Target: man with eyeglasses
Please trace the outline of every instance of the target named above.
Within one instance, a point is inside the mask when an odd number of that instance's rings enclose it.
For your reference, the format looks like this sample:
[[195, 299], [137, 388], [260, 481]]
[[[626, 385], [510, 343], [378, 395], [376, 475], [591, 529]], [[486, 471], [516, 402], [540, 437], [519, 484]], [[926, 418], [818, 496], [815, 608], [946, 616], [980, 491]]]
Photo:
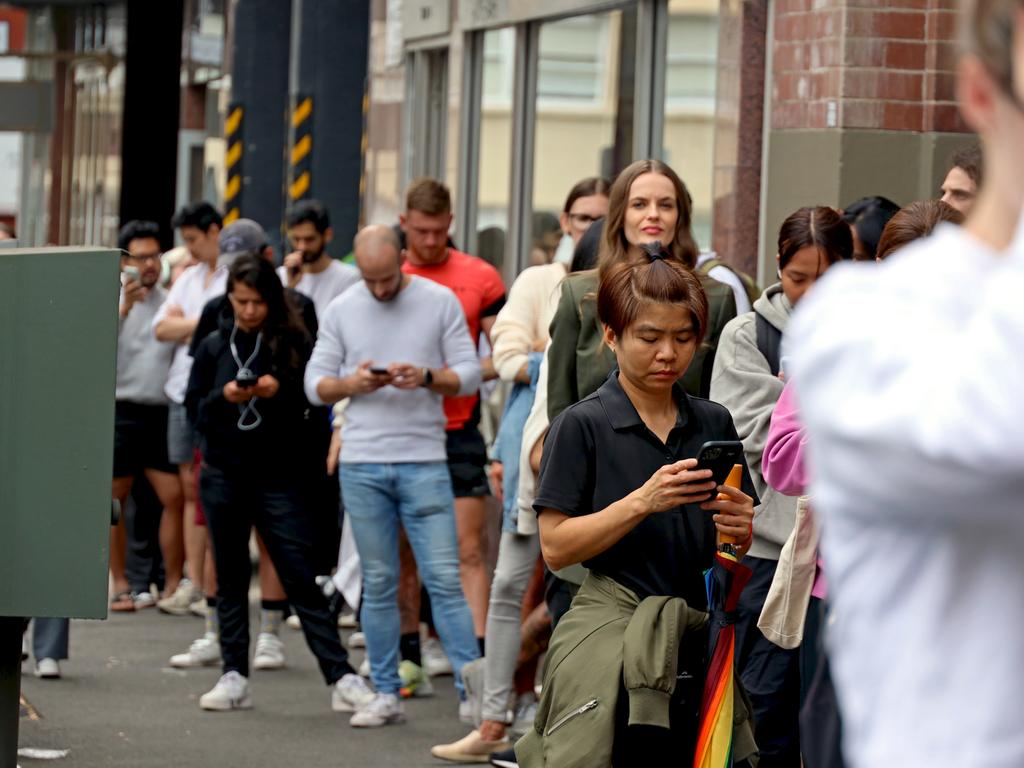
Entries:
[[[118, 235], [121, 250], [122, 288], [120, 305], [116, 385], [115, 442], [112, 494], [124, 507], [136, 477], [145, 476], [164, 508], [159, 530], [165, 565], [165, 589], [173, 592], [181, 580], [183, 563], [182, 518], [183, 499], [176, 466], [169, 461], [167, 447], [168, 398], [165, 389], [175, 345], [155, 339], [150, 326], [168, 293], [160, 286], [161, 266], [160, 228], [155, 222], [133, 220], [124, 225]], [[153, 604], [153, 597], [132, 591], [125, 572], [126, 542], [124, 517], [111, 531], [111, 568], [115, 593], [111, 606], [112, 611], [130, 611]]]

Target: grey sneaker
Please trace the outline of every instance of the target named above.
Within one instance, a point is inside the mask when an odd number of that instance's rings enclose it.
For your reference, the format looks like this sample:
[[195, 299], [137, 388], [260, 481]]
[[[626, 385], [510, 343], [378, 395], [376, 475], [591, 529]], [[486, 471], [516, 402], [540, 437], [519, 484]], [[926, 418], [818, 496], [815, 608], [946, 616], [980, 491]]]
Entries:
[[514, 720], [509, 730], [513, 735], [520, 736], [525, 734], [533, 728], [538, 708], [538, 701], [536, 695], [532, 693], [527, 693], [520, 696], [516, 704]]
[[228, 711], [236, 709], [247, 709], [252, 707], [252, 701], [249, 692], [248, 680], [236, 671], [232, 670], [221, 676], [214, 688], [199, 698], [199, 705], [203, 710], [214, 711]]
[[394, 694], [379, 693], [374, 695], [372, 700], [356, 712], [350, 719], [350, 725], [357, 728], [378, 727], [390, 724], [400, 723], [404, 721], [404, 709], [401, 700]]
[[348, 673], [336, 682], [332, 691], [332, 710], [338, 712], [355, 712], [367, 705], [372, 701], [375, 695], [365, 680], [357, 674]]
[[461, 671], [461, 676], [466, 698], [460, 705], [460, 718], [463, 722], [476, 728], [480, 727], [482, 720], [482, 705], [485, 669], [485, 658], [480, 658], [464, 665]]

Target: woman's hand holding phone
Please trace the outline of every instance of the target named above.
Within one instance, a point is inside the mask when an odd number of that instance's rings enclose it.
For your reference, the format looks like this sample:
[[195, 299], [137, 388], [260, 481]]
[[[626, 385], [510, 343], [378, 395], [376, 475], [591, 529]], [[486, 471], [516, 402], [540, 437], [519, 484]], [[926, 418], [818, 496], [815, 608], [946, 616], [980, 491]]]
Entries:
[[239, 404], [247, 402], [253, 397], [253, 390], [240, 387], [233, 379], [224, 385], [222, 389], [222, 393], [226, 401], [235, 404]]
[[254, 394], [262, 399], [270, 399], [276, 395], [280, 387], [278, 380], [272, 375], [266, 374], [258, 378], [256, 386], [253, 389]]
[[696, 470], [697, 459], [686, 459], [659, 468], [643, 486], [633, 493], [647, 513], [664, 512], [683, 505], [697, 503], [704, 500], [715, 487], [711, 470]]
[[744, 554], [749, 547], [752, 536], [752, 523], [754, 515], [753, 499], [741, 490], [727, 485], [721, 485], [718, 489], [719, 496], [715, 499], [700, 504], [702, 509], [714, 512], [713, 518], [718, 533], [737, 542], [736, 547], [739, 554]]

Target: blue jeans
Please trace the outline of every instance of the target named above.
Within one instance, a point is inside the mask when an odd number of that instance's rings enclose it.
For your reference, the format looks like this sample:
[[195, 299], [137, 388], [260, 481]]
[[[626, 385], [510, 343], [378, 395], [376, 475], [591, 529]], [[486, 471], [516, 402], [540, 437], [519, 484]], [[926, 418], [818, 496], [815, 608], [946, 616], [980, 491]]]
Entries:
[[341, 463], [339, 472], [344, 506], [351, 523], [362, 566], [364, 594], [360, 617], [365, 636], [373, 683], [378, 692], [397, 694], [401, 685], [398, 673], [400, 621], [397, 599], [399, 575], [398, 526], [402, 525], [412, 548], [420, 576], [430, 597], [436, 627], [442, 644], [456, 672], [456, 684], [461, 698], [463, 694], [460, 672], [462, 667], [480, 656], [470, 612], [461, 588], [452, 486], [446, 462], [418, 463]]
[[506, 403], [494, 449], [495, 458], [504, 465], [503, 493], [503, 533], [517, 534], [518, 494], [520, 458], [525, 425], [534, 403], [540, 366], [544, 355], [540, 353], [530, 353], [529, 361], [530, 384], [516, 383]]

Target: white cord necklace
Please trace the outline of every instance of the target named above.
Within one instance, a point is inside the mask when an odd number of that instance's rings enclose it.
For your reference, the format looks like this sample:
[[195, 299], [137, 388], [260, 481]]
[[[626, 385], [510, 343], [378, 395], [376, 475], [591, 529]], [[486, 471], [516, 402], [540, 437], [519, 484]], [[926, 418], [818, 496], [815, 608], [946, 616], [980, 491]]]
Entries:
[[[243, 363], [237, 350], [235, 339], [238, 328], [237, 323], [233, 326], [230, 337], [229, 344], [232, 355], [238, 367], [238, 372], [236, 376], [244, 378], [251, 378], [255, 375], [249, 367], [253, 362], [260, 351], [262, 339], [262, 331], [258, 332], [253, 351], [247, 360]], [[255, 406], [258, 399], [255, 395], [245, 404], [239, 404], [240, 417], [237, 423], [238, 429], [242, 431], [250, 431], [258, 427], [262, 422], [262, 417]], [[247, 418], [251, 412], [253, 419], [252, 423], [246, 423]]]

